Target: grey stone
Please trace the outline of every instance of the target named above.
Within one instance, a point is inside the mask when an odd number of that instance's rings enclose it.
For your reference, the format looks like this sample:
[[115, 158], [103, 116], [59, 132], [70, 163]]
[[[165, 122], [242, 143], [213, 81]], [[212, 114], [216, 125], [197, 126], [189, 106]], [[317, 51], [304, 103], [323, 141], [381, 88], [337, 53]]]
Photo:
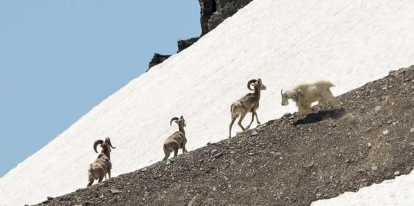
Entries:
[[258, 134], [258, 132], [254, 130], [251, 132], [251, 136], [257, 136]]
[[115, 195], [121, 193], [122, 193], [122, 191], [114, 189], [109, 189], [110, 192]]

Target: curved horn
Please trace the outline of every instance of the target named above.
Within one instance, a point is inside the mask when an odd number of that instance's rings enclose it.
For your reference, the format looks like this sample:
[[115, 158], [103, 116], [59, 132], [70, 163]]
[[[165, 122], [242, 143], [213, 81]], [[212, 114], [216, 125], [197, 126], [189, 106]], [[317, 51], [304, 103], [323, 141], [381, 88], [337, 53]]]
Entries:
[[105, 140], [105, 144], [106, 143], [113, 149], [117, 148], [112, 146], [112, 145], [109, 137], [108, 136]]
[[93, 148], [94, 146], [94, 150], [97, 154], [98, 153], [96, 147], [98, 146], [96, 145], [101, 145], [103, 142], [103, 140], [96, 140], [94, 143]]
[[248, 81], [247, 86], [248, 89], [252, 91], [255, 90], [250, 88], [252, 87], [250, 87], [252, 83], [254, 83], [258, 80], [255, 79], [251, 79], [253, 80]]
[[175, 117], [171, 119], [170, 122], [170, 127], [171, 125], [174, 120], [178, 120], [180, 118], [177, 117]]

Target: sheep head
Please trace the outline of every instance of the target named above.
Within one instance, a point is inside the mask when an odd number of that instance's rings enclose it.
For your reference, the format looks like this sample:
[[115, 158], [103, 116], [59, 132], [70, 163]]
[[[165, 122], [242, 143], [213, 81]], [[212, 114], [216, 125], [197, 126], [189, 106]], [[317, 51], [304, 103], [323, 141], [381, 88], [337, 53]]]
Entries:
[[102, 152], [106, 153], [107, 152], [109, 153], [111, 151], [111, 147], [113, 149], [117, 148], [112, 146], [112, 145], [109, 137], [108, 137], [104, 140], [106, 141], [100, 140], [96, 140], [94, 143], [93, 148], [94, 146], [94, 150], [97, 154], [98, 153], [96, 148], [99, 144], [101, 146], [102, 150]]
[[112, 145], [109, 137], [108, 136], [105, 140], [105, 143], [109, 145], [112, 149], [113, 149], [117, 148], [112, 146]]
[[282, 104], [281, 102], [282, 106], [287, 106], [289, 102], [288, 99], [289, 99], [289, 95], [285, 92], [284, 93], [282, 88], [281, 92], [282, 100]]
[[299, 89], [293, 92], [291, 91], [283, 92], [283, 88], [281, 91], [282, 101], [282, 106], [287, 106], [289, 102], [287, 101], [290, 99], [291, 99], [296, 102], [298, 101], [299, 97], [303, 96], [303, 95], [300, 91]]
[[183, 128], [186, 127], [186, 123], [183, 117], [184, 116], [180, 116], [180, 118], [176, 117], [172, 118], [170, 121], [170, 127], [173, 121], [179, 125], [179, 127]]
[[251, 86], [252, 84], [254, 88], [258, 87], [261, 90], [265, 90], [267, 89], [265, 85], [262, 82], [261, 78], [257, 78], [259, 79], [253, 79], [249, 81], [248, 82], [247, 86], [249, 90], [253, 91], [255, 90], [251, 88]]

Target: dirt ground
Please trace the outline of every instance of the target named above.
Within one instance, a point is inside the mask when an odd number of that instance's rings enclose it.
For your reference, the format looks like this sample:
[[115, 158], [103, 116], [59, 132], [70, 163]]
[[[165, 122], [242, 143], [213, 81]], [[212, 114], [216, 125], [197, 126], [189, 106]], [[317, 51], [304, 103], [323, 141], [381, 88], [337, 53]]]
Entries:
[[408, 173], [414, 168], [414, 66], [392, 72], [385, 78], [367, 84], [362, 87], [340, 96], [343, 106], [322, 111], [316, 107], [315, 112], [307, 115], [287, 114], [282, 118], [270, 121], [256, 128], [240, 134], [231, 139], [212, 144], [179, 156], [174, 162], [158, 163], [143, 169], [123, 175], [64, 196], [49, 199], [38, 205], [100, 205], [104, 206], [123, 205], [155, 205], [188, 206], [208, 205], [245, 206], [250, 205], [305, 206], [316, 200], [335, 197], [346, 191], [356, 191], [360, 188]]

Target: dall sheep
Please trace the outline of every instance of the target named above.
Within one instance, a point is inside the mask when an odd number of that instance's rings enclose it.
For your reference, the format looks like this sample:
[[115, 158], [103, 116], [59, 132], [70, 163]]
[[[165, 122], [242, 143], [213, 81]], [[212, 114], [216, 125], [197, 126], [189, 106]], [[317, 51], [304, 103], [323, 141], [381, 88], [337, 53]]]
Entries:
[[330, 90], [330, 88], [334, 86], [331, 82], [327, 81], [319, 81], [312, 84], [302, 84], [298, 85], [291, 90], [283, 92], [283, 88], [281, 91], [282, 101], [282, 106], [288, 106], [288, 99], [292, 99], [296, 104], [300, 113], [305, 113], [311, 111], [311, 103], [318, 101], [319, 105], [325, 108], [329, 104], [334, 104], [338, 105], [343, 103], [341, 101], [334, 97]]
[[163, 148], [165, 156], [163, 160], [164, 161], [168, 159], [171, 152], [174, 152], [174, 157], [176, 157], [179, 149], [182, 149], [183, 153], [184, 153], [188, 152], [185, 146], [187, 142], [187, 141], [184, 128], [186, 125], [186, 121], [185, 121], [183, 116], [179, 117], [181, 118], [175, 117], [170, 120], [170, 127], [173, 121], [178, 124], [179, 130], [171, 135], [167, 138], [166, 139], [164, 143]]
[[[259, 107], [259, 102], [261, 95], [261, 90], [266, 90], [266, 86], [264, 85], [263, 85], [262, 81], [259, 77], [258, 79], [253, 79], [247, 82], [247, 88], [252, 91], [254, 91], [253, 93], [249, 93], [231, 105], [231, 117], [232, 119], [229, 128], [229, 138], [231, 138], [231, 132], [232, 126], [236, 118], [240, 116], [238, 123], [242, 130], [244, 131], [250, 127], [254, 120], [255, 115], [256, 116], [257, 124], [260, 124], [256, 111]], [[252, 119], [249, 125], [245, 128], [241, 125], [242, 121], [246, 115], [246, 114], [250, 112], [252, 113]], [[253, 86], [253, 89], [250, 87]]]
[[96, 153], [98, 153], [96, 148], [99, 144], [102, 148], [101, 152], [95, 162], [91, 163], [88, 172], [89, 176], [89, 180], [88, 187], [92, 185], [94, 181], [94, 180], [98, 179], [98, 183], [102, 181], [105, 176], [106, 179], [106, 174], [108, 174], [109, 178], [111, 178], [111, 174], [112, 164], [110, 160], [111, 147], [113, 149], [115, 149], [116, 148], [112, 146], [109, 136], [104, 140], [106, 141], [100, 140], [95, 141], [93, 147]]

